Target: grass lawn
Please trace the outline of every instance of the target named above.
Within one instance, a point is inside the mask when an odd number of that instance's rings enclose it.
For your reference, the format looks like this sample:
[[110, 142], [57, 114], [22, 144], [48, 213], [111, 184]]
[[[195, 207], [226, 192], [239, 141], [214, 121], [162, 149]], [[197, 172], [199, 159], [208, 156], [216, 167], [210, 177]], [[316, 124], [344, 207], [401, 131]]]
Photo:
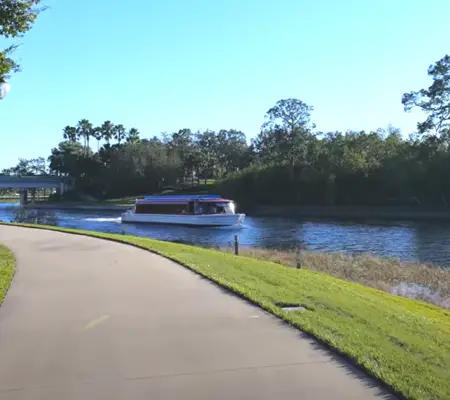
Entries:
[[[33, 227], [87, 235], [131, 244], [165, 256], [180, 263], [207, 278], [255, 303], [305, 332], [309, 333], [350, 358], [378, 378], [409, 399], [450, 399], [450, 311], [425, 303], [396, 296], [355, 283], [339, 279], [323, 273], [306, 269], [296, 269], [268, 261], [206, 249], [136, 237], [31, 225]], [[297, 304], [305, 307], [307, 311], [283, 311], [281, 307], [288, 304]]]
[[[354, 282], [390, 293], [403, 293], [404, 297], [412, 298], [430, 303], [450, 310], [450, 268], [443, 268], [436, 265], [425, 264], [418, 262], [403, 262], [393, 258], [376, 257], [369, 254], [352, 255], [334, 252], [330, 253], [302, 250], [300, 254], [300, 261], [303, 268], [327, 274], [348, 281]], [[295, 251], [284, 251], [272, 249], [250, 248], [240, 248], [240, 254], [263, 260], [270, 261], [295, 268], [297, 263], [297, 255]], [[219, 250], [227, 252], [234, 252], [230, 246]], [[412, 289], [408, 291], [400, 290], [406, 286]], [[418, 286], [424, 289], [419, 291]]]
[[13, 253], [9, 249], [4, 246], [0, 244], [0, 306], [3, 300], [11, 282], [14, 273], [15, 263], [15, 259]]

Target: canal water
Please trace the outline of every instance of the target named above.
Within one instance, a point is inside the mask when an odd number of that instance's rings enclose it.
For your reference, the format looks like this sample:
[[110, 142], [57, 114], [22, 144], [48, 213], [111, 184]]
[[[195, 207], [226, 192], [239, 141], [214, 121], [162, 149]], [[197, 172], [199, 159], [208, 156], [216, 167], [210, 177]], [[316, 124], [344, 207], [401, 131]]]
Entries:
[[[39, 213], [48, 213], [56, 226], [113, 233], [122, 233], [171, 241], [179, 241], [203, 246], [220, 247], [232, 246], [234, 236], [238, 234], [240, 246], [281, 249], [291, 249], [301, 246], [309, 250], [324, 251], [340, 251], [353, 254], [360, 253], [370, 253], [380, 256], [394, 257], [407, 261], [420, 261], [450, 267], [450, 223], [369, 220], [347, 221], [316, 220], [301, 218], [247, 217], [243, 227], [210, 228], [133, 224], [120, 224], [120, 211], [111, 212], [63, 210], [45, 211], [40, 209]], [[12, 221], [18, 213], [18, 204], [0, 203], [0, 220]]]

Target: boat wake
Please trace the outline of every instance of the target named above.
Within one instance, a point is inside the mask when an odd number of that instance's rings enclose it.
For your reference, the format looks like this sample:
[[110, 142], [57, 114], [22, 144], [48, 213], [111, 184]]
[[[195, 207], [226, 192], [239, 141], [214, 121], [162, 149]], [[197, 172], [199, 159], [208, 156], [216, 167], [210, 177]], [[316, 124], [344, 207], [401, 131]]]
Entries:
[[86, 221], [93, 222], [110, 222], [119, 223], [121, 222], [121, 218], [119, 217], [117, 218], [87, 218], [83, 219]]

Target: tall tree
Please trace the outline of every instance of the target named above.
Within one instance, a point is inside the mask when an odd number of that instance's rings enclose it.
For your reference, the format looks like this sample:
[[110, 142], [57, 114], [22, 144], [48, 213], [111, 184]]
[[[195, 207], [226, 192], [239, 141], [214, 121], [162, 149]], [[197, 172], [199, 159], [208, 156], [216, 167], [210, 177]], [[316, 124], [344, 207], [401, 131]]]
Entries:
[[137, 128], [131, 128], [128, 133], [126, 138], [126, 142], [129, 143], [136, 143], [140, 141], [140, 137], [139, 136], [140, 134]]
[[428, 117], [424, 122], [418, 123], [418, 129], [420, 133], [432, 131], [438, 136], [446, 134], [450, 135], [450, 55], [446, 55], [428, 68], [428, 75], [434, 80], [428, 89], [422, 89], [416, 92], [405, 93], [402, 98], [402, 102], [406, 111], [410, 111], [414, 107], [420, 108]]
[[59, 174], [67, 174], [73, 177], [76, 177], [80, 175], [80, 161], [85, 150], [81, 144], [77, 142], [69, 141], [64, 141], [59, 143], [58, 147], [51, 150], [51, 154], [48, 159], [49, 163], [49, 167], [51, 171], [57, 172]]
[[116, 124], [113, 128], [113, 137], [117, 140], [119, 147], [121, 143], [126, 137], [126, 131], [125, 127], [121, 124], [117, 125]]
[[114, 131], [114, 126], [111, 121], [108, 120], [103, 123], [101, 127], [102, 137], [106, 142], [108, 145], [113, 137]]
[[64, 139], [72, 142], [76, 142], [77, 140], [77, 129], [76, 127], [66, 126], [63, 130], [63, 137]]
[[255, 144], [260, 148], [266, 146], [269, 153], [282, 155], [288, 162], [291, 167], [291, 174], [293, 180], [294, 168], [297, 162], [301, 159], [306, 159], [307, 141], [311, 134], [312, 130], [315, 126], [310, 122], [310, 114], [313, 108], [300, 100], [292, 98], [277, 101], [275, 106], [268, 110], [265, 117], [266, 120], [262, 126], [261, 133]]
[[177, 154], [181, 161], [184, 169], [183, 174], [185, 176], [194, 174], [197, 170], [199, 166], [199, 154], [198, 147], [194, 142], [194, 135], [190, 129], [185, 128], [168, 135], [163, 135], [165, 143], [172, 154]]
[[83, 138], [83, 141], [86, 155], [89, 151], [89, 147], [90, 137], [93, 136], [93, 126], [88, 119], [83, 119], [78, 122], [77, 127], [77, 134], [78, 138]]
[[196, 135], [196, 143], [198, 147], [199, 155], [199, 159], [201, 171], [200, 172], [205, 178], [210, 177], [215, 177], [218, 167], [219, 160], [218, 147], [218, 143], [217, 136], [215, 132], [210, 130], [207, 130], [203, 132], [198, 132]]
[[92, 135], [97, 141], [97, 152], [99, 152], [100, 148], [100, 142], [103, 137], [102, 127], [94, 127], [92, 131]]
[[[13, 38], [21, 36], [30, 29], [35, 21], [37, 16], [46, 7], [38, 7], [42, 0], [0, 0], [0, 36], [7, 38]], [[10, 58], [10, 54], [18, 47], [14, 45], [0, 51], [0, 83], [4, 81], [9, 77], [10, 73], [18, 71], [19, 66], [15, 61]]]
[[220, 170], [220, 175], [225, 176], [248, 165], [248, 146], [245, 134], [243, 132], [231, 129], [232, 130], [220, 130], [217, 135], [217, 145], [218, 163]]

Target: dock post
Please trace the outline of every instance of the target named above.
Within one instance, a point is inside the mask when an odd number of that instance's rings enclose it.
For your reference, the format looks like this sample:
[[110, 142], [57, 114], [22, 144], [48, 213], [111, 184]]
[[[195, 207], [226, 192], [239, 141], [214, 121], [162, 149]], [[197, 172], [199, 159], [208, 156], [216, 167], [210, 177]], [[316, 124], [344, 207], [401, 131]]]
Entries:
[[301, 268], [301, 248], [299, 248], [301, 247], [297, 248], [296, 257], [296, 268], [299, 269]]
[[235, 255], [239, 255], [239, 246], [238, 237], [236, 234], [234, 237], [234, 251]]

